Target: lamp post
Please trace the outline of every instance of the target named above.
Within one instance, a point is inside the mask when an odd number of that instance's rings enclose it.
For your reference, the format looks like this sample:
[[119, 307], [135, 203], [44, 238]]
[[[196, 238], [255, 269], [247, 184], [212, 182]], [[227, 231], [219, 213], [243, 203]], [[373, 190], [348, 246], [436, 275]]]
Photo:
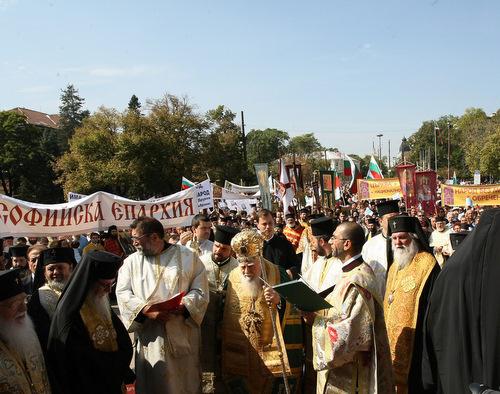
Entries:
[[381, 162], [381, 136], [382, 138], [383, 134], [377, 134], [377, 136], [379, 140], [379, 162]]
[[450, 177], [450, 130], [451, 126], [450, 122], [447, 122], [447, 133], [448, 131], [447, 138], [447, 178], [449, 181]]
[[438, 169], [437, 160], [437, 132], [440, 130], [438, 126], [435, 126], [434, 129], [434, 135], [435, 159], [435, 171], [437, 175], [437, 167]]

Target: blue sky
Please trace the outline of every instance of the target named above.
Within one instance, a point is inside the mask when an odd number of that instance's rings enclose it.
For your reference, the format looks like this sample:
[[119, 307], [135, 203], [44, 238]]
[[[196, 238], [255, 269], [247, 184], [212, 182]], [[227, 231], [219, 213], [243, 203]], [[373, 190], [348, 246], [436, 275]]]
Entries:
[[461, 115], [467, 107], [479, 107], [490, 113], [500, 108], [500, 1], [431, 0], [399, 1], [238, 1], [88, 1], [0, 0], [0, 110], [21, 106], [50, 113], [58, 113], [60, 90], [70, 83], [76, 85], [91, 112], [101, 105], [123, 109], [133, 93], [144, 103], [149, 98], [160, 98], [165, 92], [188, 96], [201, 112], [223, 104], [235, 112], [245, 111], [247, 129], [272, 127], [287, 131], [291, 136], [313, 131], [323, 145], [351, 153], [369, 154], [378, 133], [382, 133], [383, 153], [387, 153], [387, 142], [390, 138], [393, 152], [404, 135], [409, 136], [426, 120], [449, 114]]

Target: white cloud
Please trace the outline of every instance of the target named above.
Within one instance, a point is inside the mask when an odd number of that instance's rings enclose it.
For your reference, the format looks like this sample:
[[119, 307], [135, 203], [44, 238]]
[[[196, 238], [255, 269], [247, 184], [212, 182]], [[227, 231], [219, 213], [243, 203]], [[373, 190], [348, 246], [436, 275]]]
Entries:
[[152, 68], [143, 66], [133, 66], [131, 67], [105, 67], [93, 68], [88, 71], [91, 76], [100, 77], [134, 77], [143, 75], [156, 71]]
[[18, 0], [0, 0], [0, 10], [2, 10], [15, 5], [18, 3]]
[[22, 88], [18, 90], [18, 93], [26, 94], [26, 93], [30, 94], [43, 93], [49, 92], [53, 90], [53, 87], [48, 85], [37, 85], [39, 86], [34, 86]]

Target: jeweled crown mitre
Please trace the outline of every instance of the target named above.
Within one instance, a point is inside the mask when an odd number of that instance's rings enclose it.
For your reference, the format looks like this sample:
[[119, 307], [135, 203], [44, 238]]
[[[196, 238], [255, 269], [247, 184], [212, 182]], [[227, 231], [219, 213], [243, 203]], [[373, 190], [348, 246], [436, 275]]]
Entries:
[[231, 241], [231, 248], [235, 251], [237, 258], [249, 257], [253, 257], [262, 255], [263, 244], [264, 240], [262, 236], [258, 232], [254, 230], [248, 229], [240, 232], [233, 237]]

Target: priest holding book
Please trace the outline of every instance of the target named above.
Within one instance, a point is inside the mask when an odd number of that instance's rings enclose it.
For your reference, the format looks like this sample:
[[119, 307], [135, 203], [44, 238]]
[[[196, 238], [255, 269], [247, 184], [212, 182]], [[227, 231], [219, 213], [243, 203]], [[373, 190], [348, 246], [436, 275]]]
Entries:
[[[254, 230], [244, 230], [233, 237], [231, 245], [236, 254], [239, 266], [229, 274], [222, 326], [222, 370], [227, 391], [231, 393], [272, 393], [285, 392], [285, 384], [289, 386], [292, 393], [298, 392], [302, 361], [301, 321], [298, 311], [285, 301], [271, 286], [287, 281], [289, 278], [284, 269], [264, 259], [262, 255], [264, 238]], [[286, 380], [282, 379], [285, 374]]]
[[313, 326], [313, 359], [314, 367], [318, 372], [317, 393], [334, 392], [367, 394], [372, 393], [394, 393], [390, 351], [383, 313], [383, 302], [373, 270], [362, 260], [361, 252], [365, 239], [364, 232], [360, 225], [353, 222], [344, 222], [336, 228], [330, 240], [333, 255], [342, 261], [342, 273], [333, 290], [326, 299], [333, 307], [317, 313]]
[[200, 343], [200, 328], [209, 300], [208, 282], [205, 268], [197, 255], [185, 246], [165, 242], [163, 225], [153, 217], [140, 217], [131, 224], [131, 237], [137, 250], [125, 260], [119, 272], [116, 289], [117, 300], [122, 319], [128, 331], [136, 334], [137, 341], [135, 355], [136, 393], [154, 394], [159, 393], [197, 393], [201, 391]]

